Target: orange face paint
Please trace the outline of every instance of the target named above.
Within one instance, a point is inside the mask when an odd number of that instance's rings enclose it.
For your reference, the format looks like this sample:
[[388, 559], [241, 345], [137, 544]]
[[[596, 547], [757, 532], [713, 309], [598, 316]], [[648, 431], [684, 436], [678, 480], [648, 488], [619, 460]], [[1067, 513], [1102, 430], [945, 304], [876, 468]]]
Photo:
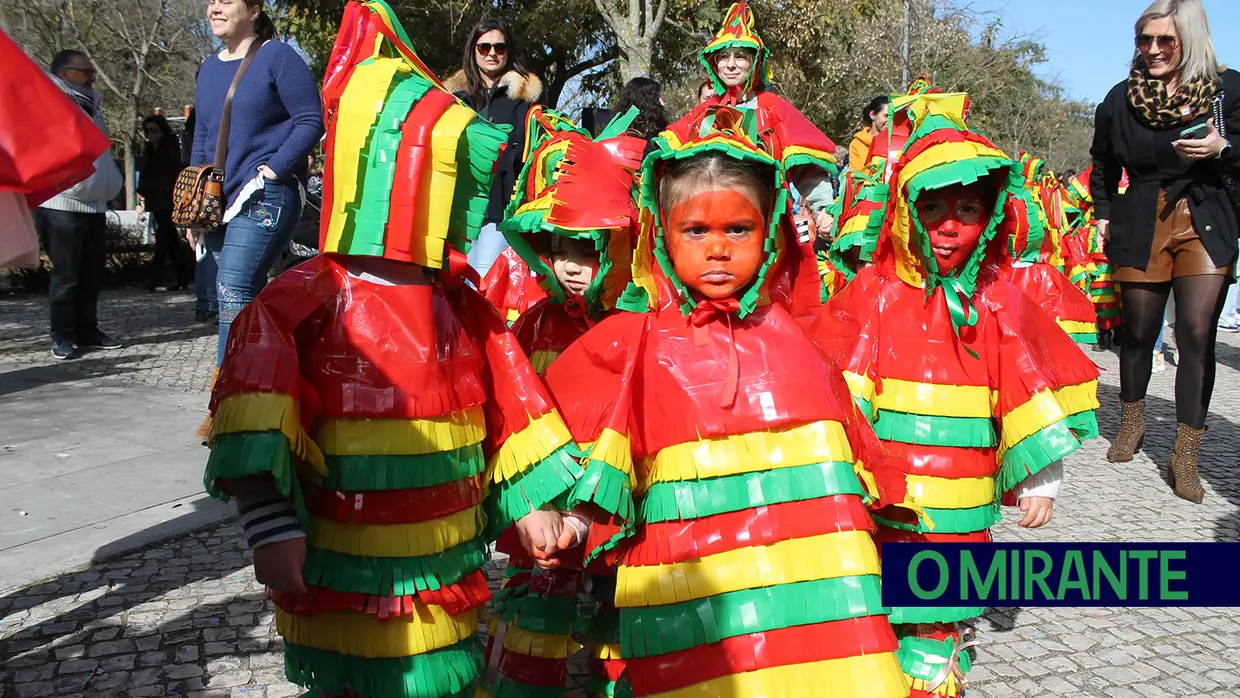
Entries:
[[749, 285], [756, 276], [762, 262], [766, 222], [765, 216], [747, 196], [736, 190], [717, 189], [700, 193], [676, 204], [666, 216], [665, 235], [668, 252], [677, 276], [688, 288], [701, 298], [716, 300], [730, 297]]
[[932, 254], [936, 257], [940, 275], [951, 274], [961, 267], [974, 251], [991, 217], [995, 201], [990, 188], [978, 182], [965, 186], [957, 185], [922, 193], [916, 203], [916, 215], [929, 236]]

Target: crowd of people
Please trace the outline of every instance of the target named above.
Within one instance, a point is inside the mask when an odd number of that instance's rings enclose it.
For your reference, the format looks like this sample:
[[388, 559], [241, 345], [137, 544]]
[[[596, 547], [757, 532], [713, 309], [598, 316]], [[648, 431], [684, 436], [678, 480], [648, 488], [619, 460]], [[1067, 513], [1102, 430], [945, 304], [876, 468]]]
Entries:
[[[689, 112], [673, 122], [656, 81], [637, 77], [622, 88], [611, 121], [592, 131], [546, 105], [508, 25], [488, 19], [469, 31], [460, 71], [443, 81], [424, 65], [385, 1], [348, 2], [320, 94], [306, 65], [276, 34], [260, 0], [212, 0], [207, 15], [224, 48], [199, 71], [191, 165], [222, 163], [223, 226], [189, 231], [214, 263], [219, 317], [218, 368], [200, 437], [211, 447], [204, 480], [213, 496], [235, 499], [257, 574], [275, 605], [288, 678], [325, 698], [563, 695], [576, 636], [586, 635], [591, 696], [786, 695], [961, 696], [980, 608], [884, 607], [881, 594], [882, 548], [888, 542], [988, 543], [1005, 505], [1019, 507], [1022, 528], [1051, 523], [1069, 455], [1097, 434], [1097, 368], [1081, 347], [1120, 345], [1121, 419], [1106, 458], [1126, 462], [1144, 445], [1144, 400], [1169, 296], [1175, 297], [1177, 435], [1167, 474], [1174, 494], [1200, 504], [1205, 494], [1197, 469], [1214, 377], [1216, 335], [1236, 274], [1240, 161], [1226, 135], [1240, 125], [1240, 74], [1218, 67], [1200, 0], [1157, 0], [1136, 20], [1131, 74], [1099, 104], [1089, 169], [1058, 176], [1034, 153], [1007, 153], [969, 124], [969, 95], [941, 90], [927, 77], [866, 103], [843, 163], [833, 142], [771, 87], [770, 56], [747, 3], [736, 2], [700, 55], [706, 77]], [[53, 262], [52, 351], [65, 359], [82, 346], [117, 346], [94, 320], [100, 277], [92, 257], [104, 204], [120, 183], [104, 153], [90, 174], [37, 209]], [[152, 282], [170, 261], [179, 287], [190, 283], [190, 263], [171, 223], [175, 137], [160, 116], [146, 119], [142, 195], [158, 226]], [[267, 281], [299, 223], [312, 153], [320, 143], [327, 157], [310, 193], [320, 202], [318, 255]], [[70, 51], [51, 66], [57, 85], [102, 127], [89, 60]], [[510, 556], [501, 591], [493, 595], [482, 572], [491, 545]], [[473, 636], [488, 603], [494, 614], [485, 648]]]

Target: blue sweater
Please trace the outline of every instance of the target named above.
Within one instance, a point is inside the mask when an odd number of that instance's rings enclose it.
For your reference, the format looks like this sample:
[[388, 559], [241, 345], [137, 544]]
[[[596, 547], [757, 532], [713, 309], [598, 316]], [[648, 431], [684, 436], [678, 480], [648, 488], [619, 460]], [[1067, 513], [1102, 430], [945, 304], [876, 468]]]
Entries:
[[[225, 169], [224, 195], [229, 204], [246, 182], [254, 178], [260, 165], [270, 167], [282, 182], [292, 182], [294, 177], [305, 181], [308, 169], [307, 158], [324, 133], [321, 99], [314, 77], [301, 57], [287, 44], [272, 40], [259, 49], [234, 95]], [[192, 165], [212, 164], [226, 95], [242, 59], [223, 61], [217, 53], [206, 60], [198, 74], [195, 103], [196, 125], [191, 160]]]

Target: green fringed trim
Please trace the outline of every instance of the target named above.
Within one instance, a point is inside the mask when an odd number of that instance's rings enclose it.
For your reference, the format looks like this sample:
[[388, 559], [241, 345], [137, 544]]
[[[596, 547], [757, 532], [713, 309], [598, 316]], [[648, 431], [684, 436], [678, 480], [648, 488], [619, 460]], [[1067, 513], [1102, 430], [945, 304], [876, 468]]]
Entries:
[[299, 484], [291, 448], [286, 436], [277, 429], [264, 432], [252, 432], [234, 433], [218, 436], [213, 440], [204, 476], [204, 486], [209, 495], [224, 502], [229, 501], [229, 495], [218, 489], [215, 484], [218, 479], [237, 479], [255, 475], [270, 474], [279, 492], [293, 502], [296, 515], [303, 530], [308, 530], [310, 520]]
[[507, 141], [511, 126], [496, 124], [479, 117], [466, 126], [457, 143], [457, 160], [458, 166], [448, 229], [448, 242], [462, 252], [468, 252], [484, 221], [486, 209], [489, 203], [494, 173], [495, 156]]
[[488, 538], [493, 540], [505, 529], [529, 513], [551, 503], [573, 487], [581, 473], [581, 466], [565, 448], [561, 447], [533, 466], [516, 479], [504, 481], [493, 485], [484, 504], [488, 519], [486, 530]]
[[1068, 416], [1065, 421], [1070, 429], [1078, 440], [1082, 442], [1099, 437], [1099, 430], [1095, 410], [1088, 411]]
[[879, 409], [873, 424], [875, 432], [880, 439], [910, 444], [952, 447], [992, 447], [998, 444], [992, 420], [987, 418], [930, 416]]
[[822, 170], [833, 177], [840, 172], [839, 167], [835, 162], [802, 152], [791, 155], [783, 160], [784, 169], [789, 170], [802, 166], [810, 166], [818, 168]]
[[528, 585], [523, 585], [524, 593], [515, 593], [495, 604], [495, 612], [499, 617], [521, 629], [532, 632], [562, 636], [567, 636], [572, 633], [577, 615], [577, 596], [546, 596], [528, 592]]
[[308, 546], [303, 571], [306, 585], [325, 587], [335, 591], [367, 594], [375, 596], [414, 595], [423, 590], [438, 590], [443, 586], [457, 583], [468, 574], [482, 568], [491, 559], [486, 543], [479, 537], [435, 555], [401, 558], [359, 557]]
[[747, 634], [783, 628], [888, 613], [882, 604], [880, 579], [876, 574], [835, 578], [723, 593], [701, 599], [653, 607], [625, 608], [620, 610], [621, 653], [626, 657], [643, 657], [660, 655]]
[[893, 626], [900, 624], [912, 624], [945, 623], [966, 620], [981, 616], [985, 609], [984, 607], [954, 607], [939, 606], [935, 607], [893, 607], [889, 610], [891, 614], [889, 619]]
[[602, 461], [590, 460], [585, 469], [570, 491], [567, 502], [567, 509], [571, 509], [582, 503], [593, 503], [608, 513], [618, 517], [624, 521], [631, 521], [634, 513], [633, 499], [627, 474]]
[[1000, 505], [996, 502], [978, 507], [962, 509], [949, 509], [925, 508], [925, 515], [934, 524], [932, 529], [926, 526], [919, 517], [918, 522], [913, 524], [891, 521], [873, 514], [874, 522], [889, 528], [926, 533], [967, 533], [989, 529], [1002, 519]]
[[[914, 678], [929, 681], [933, 680], [943, 669], [945, 662], [933, 663], [927, 660], [927, 656], [945, 660], [949, 659], [956, 645], [952, 639], [946, 639], [941, 641], [913, 636], [899, 637], [899, 648], [897, 652], [897, 659], [904, 673]], [[967, 674], [971, 668], [971, 657], [966, 650], [957, 655], [957, 662], [962, 672]]]
[[566, 687], [545, 687], [519, 683], [497, 672], [493, 683], [486, 687], [492, 698], [564, 698], [566, 694]]
[[598, 559], [602, 555], [617, 548], [623, 544], [626, 539], [634, 535], [636, 528], [633, 522], [629, 521], [620, 523], [620, 530], [605, 541], [588, 552], [584, 559], [583, 564], [587, 566], [591, 564]]
[[591, 698], [598, 696], [606, 696], [609, 698], [632, 698], [633, 696], [631, 685], [623, 678], [617, 681], [607, 681], [600, 677], [595, 676], [591, 676], [587, 688], [587, 695]]
[[482, 649], [473, 637], [451, 646], [426, 653], [402, 658], [360, 658], [288, 643], [284, 648], [286, 678], [293, 683], [330, 695], [342, 695], [347, 687], [360, 698], [443, 698], [463, 693], [475, 686], [483, 667]]
[[630, 282], [616, 302], [616, 310], [637, 313], [645, 313], [650, 311], [650, 304], [648, 292], [645, 289], [633, 282]]
[[534, 568], [528, 568], [518, 567], [510, 564], [505, 567], [503, 574], [503, 579], [509, 579], [518, 575], [532, 573]]
[[324, 479], [323, 486], [335, 490], [350, 492], [407, 489], [429, 487], [474, 476], [484, 472], [486, 465], [482, 444], [474, 444], [453, 450], [420, 455], [327, 456], [326, 463], [329, 473]]
[[1096, 334], [1078, 333], [1069, 333], [1069, 337], [1075, 342], [1079, 344], [1094, 344], [1097, 340]]
[[1000, 495], [1011, 490], [1027, 477], [1040, 471], [1049, 465], [1064, 458], [1079, 448], [1081, 443], [1070, 428], [1067, 420], [1060, 420], [1028, 436], [1006, 451], [1002, 459], [1002, 465], [995, 480], [996, 494]]
[[872, 422], [874, 418], [874, 409], [871, 401], [855, 395], [853, 397], [854, 401], [867, 420]]
[[699, 481], [662, 482], [651, 486], [639, 505], [639, 519], [646, 523], [692, 519], [768, 505], [806, 500], [842, 494], [865, 495], [864, 490], [856, 475], [852, 464], [843, 462], [829, 462], [720, 477]]
[[620, 615], [618, 610], [610, 606], [600, 606], [591, 619], [587, 635], [588, 640], [595, 643], [618, 643], [620, 639]]

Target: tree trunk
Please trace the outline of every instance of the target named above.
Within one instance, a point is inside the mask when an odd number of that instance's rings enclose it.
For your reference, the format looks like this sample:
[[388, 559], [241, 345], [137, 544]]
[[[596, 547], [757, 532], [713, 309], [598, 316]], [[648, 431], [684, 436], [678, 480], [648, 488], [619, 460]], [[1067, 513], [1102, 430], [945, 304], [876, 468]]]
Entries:
[[668, 5], [667, 0], [595, 0], [596, 6], [615, 35], [620, 57], [621, 81], [626, 82], [635, 77], [650, 76], [652, 71], [654, 46], [655, 40], [664, 22]]
[[125, 118], [127, 129], [121, 136], [123, 140], [124, 148], [125, 194], [126, 210], [134, 210], [136, 206], [137, 195], [136, 188], [134, 149], [134, 135], [133, 130], [138, 120], [138, 107], [136, 95], [131, 95], [126, 105]]

